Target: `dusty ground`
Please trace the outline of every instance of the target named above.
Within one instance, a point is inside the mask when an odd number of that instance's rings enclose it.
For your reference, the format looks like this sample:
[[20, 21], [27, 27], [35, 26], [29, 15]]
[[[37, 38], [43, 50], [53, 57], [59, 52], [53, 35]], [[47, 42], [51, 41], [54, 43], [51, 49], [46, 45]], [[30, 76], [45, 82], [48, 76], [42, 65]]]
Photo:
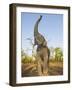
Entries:
[[[49, 69], [48, 73], [50, 73], [47, 75], [51, 76], [54, 75], [52, 76], [57, 75], [62, 75], [63, 73], [63, 62], [54, 61], [50, 61], [49, 65]], [[22, 77], [34, 76], [38, 76], [38, 74], [36, 66], [37, 64], [30, 63], [28, 64], [23, 64], [22, 62], [22, 69], [21, 67], [22, 71]]]

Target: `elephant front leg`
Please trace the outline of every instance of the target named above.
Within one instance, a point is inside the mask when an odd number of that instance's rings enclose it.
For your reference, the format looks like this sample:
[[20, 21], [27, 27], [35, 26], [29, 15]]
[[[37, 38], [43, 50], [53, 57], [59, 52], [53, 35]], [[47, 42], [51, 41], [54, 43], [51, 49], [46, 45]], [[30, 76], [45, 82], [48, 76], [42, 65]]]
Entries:
[[41, 76], [42, 76], [42, 66], [40, 62], [38, 60], [38, 75]]
[[47, 64], [48, 60], [48, 57], [46, 57], [48, 56], [44, 57], [43, 69], [43, 75], [46, 76], [48, 75], [48, 62]]
[[42, 62], [40, 57], [38, 57], [37, 61], [37, 65], [38, 75], [40, 76], [44, 75], [42, 73]]

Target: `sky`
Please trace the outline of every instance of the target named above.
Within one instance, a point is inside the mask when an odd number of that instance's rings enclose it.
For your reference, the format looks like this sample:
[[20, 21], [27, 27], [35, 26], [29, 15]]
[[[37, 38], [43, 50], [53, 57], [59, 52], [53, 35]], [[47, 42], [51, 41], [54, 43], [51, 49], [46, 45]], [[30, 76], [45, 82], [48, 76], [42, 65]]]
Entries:
[[21, 44], [21, 48], [25, 50], [27, 50], [28, 49], [30, 53], [32, 47], [31, 46], [30, 41], [26, 39], [29, 38], [34, 39], [34, 26], [40, 15], [42, 15], [42, 20], [40, 21], [38, 29], [39, 33], [41, 33], [45, 38], [47, 42], [48, 47], [54, 47], [54, 48], [58, 47], [63, 48], [63, 14], [50, 14], [46, 13], [48, 14], [44, 13], [33, 13], [21, 12], [21, 35], [22, 33], [21, 37], [22, 41]]

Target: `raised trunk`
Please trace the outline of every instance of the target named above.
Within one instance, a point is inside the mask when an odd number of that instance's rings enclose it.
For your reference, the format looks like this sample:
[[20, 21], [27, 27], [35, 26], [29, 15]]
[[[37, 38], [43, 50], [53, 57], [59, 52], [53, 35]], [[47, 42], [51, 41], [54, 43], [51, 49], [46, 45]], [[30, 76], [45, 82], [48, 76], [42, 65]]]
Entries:
[[34, 35], [35, 37], [38, 33], [38, 27], [40, 20], [41, 22], [42, 16], [40, 16], [36, 23], [34, 27]]

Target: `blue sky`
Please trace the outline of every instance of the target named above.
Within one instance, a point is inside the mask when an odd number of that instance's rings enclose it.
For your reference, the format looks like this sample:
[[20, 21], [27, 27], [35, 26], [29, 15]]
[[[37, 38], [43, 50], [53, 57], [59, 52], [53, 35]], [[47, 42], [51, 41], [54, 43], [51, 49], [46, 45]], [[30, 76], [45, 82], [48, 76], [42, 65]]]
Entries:
[[55, 47], [53, 48], [58, 47], [63, 48], [63, 15], [61, 14], [50, 14], [46, 13], [48, 14], [40, 13], [28, 13], [22, 12], [21, 15], [21, 30], [22, 36], [21, 34], [22, 38], [21, 36], [22, 40], [22, 44], [21, 42], [22, 46], [22, 49], [27, 49], [25, 48], [31, 49], [31, 45], [29, 41], [28, 42], [27, 38], [32, 38], [33, 40], [34, 36], [34, 26], [40, 15], [42, 15], [42, 19], [40, 23], [39, 24], [39, 30], [38, 31], [44, 36], [47, 41], [48, 48], [49, 47]]

